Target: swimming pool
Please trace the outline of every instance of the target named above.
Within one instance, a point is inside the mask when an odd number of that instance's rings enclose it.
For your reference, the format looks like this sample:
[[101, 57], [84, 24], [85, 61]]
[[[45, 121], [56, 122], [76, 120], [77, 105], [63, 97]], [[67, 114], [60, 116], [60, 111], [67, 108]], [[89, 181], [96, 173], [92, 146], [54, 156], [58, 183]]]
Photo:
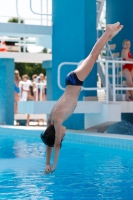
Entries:
[[75, 134], [76, 133], [67, 134], [61, 150], [58, 167], [54, 174], [50, 175], [43, 175], [43, 171], [45, 166], [45, 147], [39, 137], [41, 131], [30, 131], [4, 128], [0, 128], [0, 199], [11, 199], [42, 200], [40, 199], [49, 200], [67, 200], [71, 199], [100, 200], [104, 199], [107, 200], [132, 200], [133, 192], [133, 142], [132, 137], [125, 137], [125, 139], [118, 138], [118, 136], [111, 136], [113, 137], [99, 135]]

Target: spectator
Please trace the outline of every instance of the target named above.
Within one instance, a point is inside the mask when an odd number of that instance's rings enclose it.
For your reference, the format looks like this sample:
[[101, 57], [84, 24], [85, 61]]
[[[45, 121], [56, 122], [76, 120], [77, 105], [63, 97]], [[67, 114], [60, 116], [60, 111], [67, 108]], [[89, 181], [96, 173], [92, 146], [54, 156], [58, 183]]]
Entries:
[[[29, 88], [27, 101], [34, 101], [35, 100], [34, 95], [33, 89], [33, 85], [30, 85]], [[26, 126], [29, 126], [30, 117], [30, 113], [29, 115], [28, 113], [27, 118]]]
[[19, 73], [19, 71], [17, 70], [15, 70], [14, 75], [14, 113], [17, 114], [18, 112], [18, 103], [20, 96], [20, 94], [19, 83], [21, 79]]
[[[125, 64], [125, 66], [124, 64], [122, 68], [123, 72], [123, 76], [124, 75], [126, 79], [126, 83], [127, 87], [133, 87], [133, 80], [132, 82], [133, 74], [133, 64]], [[133, 61], [132, 56], [130, 51], [130, 47], [131, 45], [130, 40], [127, 40], [127, 39], [123, 41], [122, 46], [123, 44], [122, 55], [122, 59], [126, 61]], [[126, 101], [132, 101], [133, 99], [133, 91], [131, 90], [127, 91], [126, 92], [126, 98], [125, 96]]]
[[36, 100], [36, 92], [37, 88], [36, 84], [36, 80], [38, 76], [37, 74], [34, 74], [32, 77], [33, 90], [34, 96], [34, 100]]
[[28, 80], [28, 74], [27, 76], [26, 74], [22, 76], [22, 80], [23, 80], [20, 84], [21, 92], [21, 96], [20, 101], [27, 101], [29, 89], [30, 84], [31, 86], [31, 82], [32, 81]]
[[46, 99], [45, 88], [46, 90], [46, 81], [43, 73], [42, 73], [38, 76], [40, 76], [40, 83], [43, 83], [42, 87], [41, 85], [42, 89], [42, 100], [45, 101]]
[[[41, 100], [41, 96], [42, 96], [42, 100], [45, 101], [46, 100], [45, 89], [45, 83], [44, 74], [42, 73], [36, 78], [36, 82], [39, 83], [41, 83], [37, 86], [38, 88], [38, 100], [40, 101]], [[41, 84], [42, 82], [42, 86]]]
[[32, 82], [35, 82], [37, 77], [39, 76], [37, 74], [33, 74], [35, 75], [32, 75]]
[[[45, 101], [46, 100], [45, 89], [45, 85], [44, 74], [43, 73], [39, 74], [40, 75], [36, 78], [36, 82], [39, 83], [40, 83], [38, 86], [37, 84], [38, 92], [38, 101], [42, 100]], [[41, 119], [39, 120], [38, 119], [38, 124], [39, 126], [40, 120], [42, 120], [43, 124], [44, 123], [44, 119]], [[42, 83], [42, 86], [41, 84]]]

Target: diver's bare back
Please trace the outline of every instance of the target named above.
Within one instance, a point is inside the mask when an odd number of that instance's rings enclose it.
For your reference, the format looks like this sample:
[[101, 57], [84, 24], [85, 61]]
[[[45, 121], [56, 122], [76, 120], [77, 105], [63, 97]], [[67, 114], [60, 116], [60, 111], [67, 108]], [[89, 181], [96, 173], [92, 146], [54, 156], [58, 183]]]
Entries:
[[64, 93], [57, 102], [53, 108], [50, 115], [50, 121], [53, 122], [54, 122], [56, 118], [57, 120], [61, 121], [61, 123], [65, 121], [74, 111], [77, 105], [78, 98], [80, 93], [81, 87], [82, 86], [79, 86], [67, 85]]

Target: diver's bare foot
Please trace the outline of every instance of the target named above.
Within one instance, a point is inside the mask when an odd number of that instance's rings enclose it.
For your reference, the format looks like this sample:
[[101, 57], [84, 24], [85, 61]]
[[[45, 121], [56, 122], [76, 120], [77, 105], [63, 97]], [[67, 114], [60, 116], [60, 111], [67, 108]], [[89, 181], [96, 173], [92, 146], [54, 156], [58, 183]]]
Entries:
[[114, 24], [108, 24], [106, 27], [106, 31], [110, 33], [109, 39], [113, 38], [117, 33], [118, 35], [119, 30], [120, 32], [123, 27], [124, 26], [120, 25], [120, 22], [118, 22]]
[[110, 40], [112, 38], [120, 32], [123, 27], [123, 25], [120, 25], [117, 29], [117, 30], [112, 33], [109, 38]]
[[120, 26], [120, 22], [116, 22], [118, 23], [111, 24], [107, 24], [106, 27], [106, 31], [110, 31], [110, 33], [112, 33]]

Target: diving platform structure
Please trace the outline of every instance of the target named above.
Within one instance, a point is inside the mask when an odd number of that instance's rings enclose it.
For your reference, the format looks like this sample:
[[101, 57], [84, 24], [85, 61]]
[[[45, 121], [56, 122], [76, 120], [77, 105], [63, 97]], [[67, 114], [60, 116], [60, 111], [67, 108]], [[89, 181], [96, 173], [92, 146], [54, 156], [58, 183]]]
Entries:
[[[124, 113], [133, 113], [133, 109], [132, 102], [125, 102], [127, 101], [112, 103], [114, 102], [107, 102], [109, 103], [104, 102], [94, 101], [78, 101], [77, 104], [77, 106], [73, 114], [84, 114], [84, 129], [91, 128], [91, 127], [106, 123], [115, 123], [121, 121], [121, 114]], [[40, 115], [44, 114], [48, 115], [51, 111], [56, 102], [57, 101], [48, 101], [42, 102], [44, 101], [39, 102], [31, 101], [32, 102], [29, 101], [25, 102], [19, 102], [18, 105], [18, 116], [16, 116], [16, 119], [19, 118], [19, 112], [21, 117], [22, 115], [27, 114], [36, 115], [40, 114]]]
[[49, 39], [52, 34], [52, 26], [33, 25], [24, 24], [18, 23], [0, 23], [1, 30], [0, 34], [6, 36], [6, 35], [9, 36], [27, 37], [42, 37], [49, 36]]
[[[37, 45], [43, 46], [46, 48], [47, 48], [51, 49], [52, 45], [52, 27], [50, 26], [32, 25], [30, 25], [15, 23], [0, 23], [1, 31], [1, 35], [8, 36], [22, 37], [34, 37], [38, 39], [36, 41]], [[0, 52], [0, 58], [10, 58], [14, 59], [15, 62], [30, 63], [42, 63], [43, 61], [47, 61], [52, 60], [52, 54], [48, 53], [33, 53], [15, 52]]]
[[[13, 125], [14, 123], [14, 70], [14, 62], [18, 62], [33, 63], [40, 63], [43, 65], [45, 61], [48, 63], [52, 60], [52, 54], [50, 53], [30, 53], [26, 52], [27, 43], [26, 45], [27, 38], [36, 38], [36, 41], [33, 43], [37, 46], [41, 46], [48, 49], [52, 49], [52, 26], [45, 25], [33, 25], [17, 23], [0, 23], [1, 31], [1, 36], [4, 38], [3, 36], [8, 36], [11, 41], [14, 37], [18, 39], [17, 45], [19, 45], [19, 52], [10, 52], [6, 51], [6, 47], [4, 52], [0, 51], [0, 76], [1, 80], [0, 87], [0, 91], [1, 95], [0, 100], [0, 123], [8, 124], [9, 125]], [[21, 47], [23, 47], [24, 51], [25, 52], [21, 52]], [[4, 49], [3, 46], [1, 44], [1, 50]]]
[[[132, 103], [130, 102], [114, 102], [116, 103], [111, 102], [85, 101], [78, 101], [78, 102], [77, 106], [74, 112], [74, 114], [83, 114], [84, 116], [84, 129], [85, 129], [101, 124], [108, 122], [112, 122], [112, 123], [116, 122], [121, 121], [121, 114], [124, 113], [132, 113], [133, 111]], [[1, 32], [3, 35], [21, 37], [36, 37], [40, 40], [42, 41], [43, 46], [45, 42], [45, 47], [46, 47], [50, 48], [52, 44], [51, 45], [52, 37], [52, 27], [50, 26], [27, 25], [21, 24], [8, 24], [0, 23], [1, 28]], [[19, 102], [18, 105], [18, 114], [15, 116], [16, 120], [23, 117], [26, 114], [41, 116], [44, 114], [46, 115], [50, 114], [51, 110], [55, 104], [57, 102], [55, 101], [44, 101], [46, 102], [38, 101], [31, 101], [33, 102], [27, 101], [29, 102]], [[38, 53], [30, 53], [10, 52], [1, 52], [0, 54], [0, 58], [10, 58], [14, 59], [14, 62], [40, 63], [42, 63], [45, 61], [51, 61], [52, 59], [52, 54]]]
[[6, 58], [10, 59], [8, 58], [14, 59], [14, 62], [25, 63], [38, 63], [42, 64], [42, 62], [47, 61], [51, 61], [52, 59], [52, 54], [44, 53], [27, 53], [11, 52], [3, 52], [1, 53], [0, 51], [0, 58]]

